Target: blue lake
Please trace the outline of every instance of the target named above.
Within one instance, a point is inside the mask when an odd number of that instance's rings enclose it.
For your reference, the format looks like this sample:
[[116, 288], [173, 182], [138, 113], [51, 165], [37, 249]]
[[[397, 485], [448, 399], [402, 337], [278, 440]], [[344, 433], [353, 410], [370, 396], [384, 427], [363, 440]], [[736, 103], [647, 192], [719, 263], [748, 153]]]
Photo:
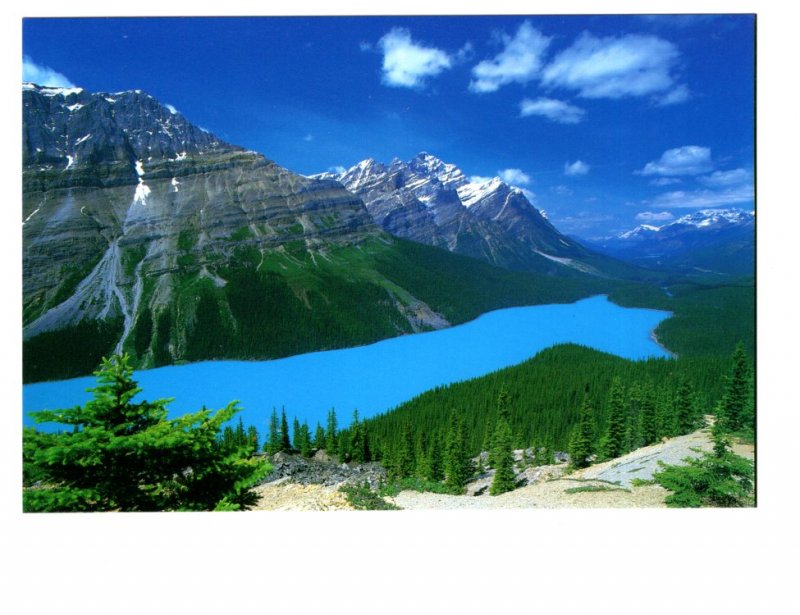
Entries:
[[[361, 417], [369, 417], [389, 409], [433, 387], [476, 377], [526, 360], [542, 349], [561, 343], [576, 343], [631, 359], [670, 356], [650, 335], [659, 322], [671, 315], [663, 311], [619, 307], [600, 295], [573, 303], [503, 309], [485, 314], [466, 324], [434, 332], [402, 336], [359, 347], [311, 353], [269, 361], [212, 361], [139, 371], [134, 374], [143, 391], [137, 399], [175, 398], [169, 407], [171, 417], [200, 409], [203, 405], [216, 410], [237, 399], [244, 410], [239, 414], [246, 425], [253, 423], [264, 436], [271, 409], [285, 407], [290, 422], [293, 416], [309, 422], [312, 432], [317, 421], [324, 425], [329, 408], [335, 407], [340, 426], [347, 426], [356, 407]], [[83, 404], [92, 397], [85, 391], [96, 384], [92, 376], [68, 380], [32, 384], [23, 386], [23, 423], [33, 425], [29, 411], [64, 408]]]

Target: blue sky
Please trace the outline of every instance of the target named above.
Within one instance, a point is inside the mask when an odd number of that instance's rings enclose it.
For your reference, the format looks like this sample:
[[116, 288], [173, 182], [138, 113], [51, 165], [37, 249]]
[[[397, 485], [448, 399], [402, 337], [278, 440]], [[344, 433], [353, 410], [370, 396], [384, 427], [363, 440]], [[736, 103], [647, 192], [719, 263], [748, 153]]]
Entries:
[[177, 109], [191, 121], [234, 143], [259, 151], [287, 168], [306, 174], [350, 166], [369, 156], [384, 162], [427, 151], [459, 166], [469, 177], [499, 176], [527, 191], [560, 230], [592, 240], [643, 223], [659, 225], [703, 207], [753, 207], [754, 135], [754, 25], [752, 16], [603, 16], [234, 18], [26, 19], [23, 23], [23, 76], [34, 80], [77, 85], [92, 91], [144, 90]]

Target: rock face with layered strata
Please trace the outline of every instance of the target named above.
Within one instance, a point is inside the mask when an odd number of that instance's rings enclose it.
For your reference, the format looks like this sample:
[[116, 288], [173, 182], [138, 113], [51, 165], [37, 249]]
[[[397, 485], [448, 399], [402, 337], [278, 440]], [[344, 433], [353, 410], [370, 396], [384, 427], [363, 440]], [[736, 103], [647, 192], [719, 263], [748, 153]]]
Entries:
[[495, 265], [518, 270], [564, 274], [572, 270], [597, 274], [597, 256], [557, 230], [528, 199], [522, 189], [511, 186], [498, 178], [475, 182], [470, 181], [455, 165], [447, 163], [428, 153], [423, 152], [406, 162], [395, 159], [388, 166], [368, 158], [340, 174], [326, 173], [313, 177], [337, 179], [349, 190], [363, 199], [374, 221], [391, 234], [484, 260]]
[[[100, 93], [23, 84], [23, 331], [25, 340], [92, 321], [116, 324], [114, 351], [132, 351], [141, 366], [213, 356], [270, 356], [264, 349], [238, 352], [224, 340], [243, 337], [242, 315], [272, 309], [302, 318], [302, 309], [312, 309], [318, 289], [317, 303], [331, 302], [331, 285], [339, 285], [338, 270], [307, 287], [285, 273], [302, 273], [308, 259], [314, 265], [336, 262], [331, 253], [389, 239], [373, 223], [361, 200], [334, 181], [310, 179], [287, 170], [259, 154], [221, 141], [142, 91]], [[202, 327], [225, 330], [221, 339], [192, 352], [191, 338], [208, 334]], [[373, 302], [382, 310], [395, 301], [391, 294]]]

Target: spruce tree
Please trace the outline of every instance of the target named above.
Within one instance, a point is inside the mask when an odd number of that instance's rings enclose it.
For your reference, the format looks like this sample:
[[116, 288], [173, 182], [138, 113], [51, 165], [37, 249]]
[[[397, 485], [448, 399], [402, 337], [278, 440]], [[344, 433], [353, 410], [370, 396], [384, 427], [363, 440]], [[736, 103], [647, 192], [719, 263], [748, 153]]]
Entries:
[[611, 388], [609, 394], [607, 422], [607, 426], [604, 441], [604, 448], [603, 453], [606, 459], [612, 459], [620, 456], [625, 452], [624, 443], [627, 428], [626, 423], [626, 416], [624, 404], [622, 384], [619, 377], [615, 377], [612, 381]]
[[570, 466], [574, 468], [583, 468], [590, 466], [589, 457], [594, 453], [595, 441], [594, 443], [595, 433], [593, 411], [590, 400], [588, 395], [584, 395], [583, 401], [579, 413], [578, 422], [574, 428], [569, 444]]
[[512, 433], [507, 421], [503, 418], [499, 418], [497, 424], [494, 437], [494, 445], [493, 454], [495, 473], [490, 489], [490, 495], [496, 495], [513, 490], [515, 486], [514, 461], [512, 443]]
[[464, 483], [469, 479], [472, 470], [471, 463], [466, 446], [466, 431], [462, 420], [456, 411], [452, 410], [450, 415], [448, 431], [445, 444], [444, 457], [445, 484], [455, 491], [462, 490]]

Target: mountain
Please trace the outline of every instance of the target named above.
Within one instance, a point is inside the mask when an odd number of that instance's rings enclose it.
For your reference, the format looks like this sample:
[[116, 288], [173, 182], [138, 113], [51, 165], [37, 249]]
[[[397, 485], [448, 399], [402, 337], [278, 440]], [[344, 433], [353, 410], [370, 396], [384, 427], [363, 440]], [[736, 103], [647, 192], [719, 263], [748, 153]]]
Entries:
[[688, 272], [717, 273], [737, 275], [753, 275], [755, 258], [755, 212], [738, 209], [707, 209], [691, 213], [663, 226], [642, 225], [608, 239], [595, 247], [614, 257], [642, 266]]
[[423, 151], [406, 163], [397, 159], [386, 165], [369, 158], [340, 173], [324, 173], [313, 177], [337, 180], [350, 191], [362, 198], [375, 223], [392, 235], [445, 249], [514, 270], [564, 275], [577, 272], [599, 275], [620, 275], [625, 269], [622, 265], [588, 250], [579, 243], [561, 234], [531, 203], [521, 189], [511, 186], [498, 178], [477, 182], [470, 181], [459, 168]]
[[107, 94], [23, 84], [23, 371], [26, 382], [91, 373], [101, 356], [125, 350], [140, 368], [214, 358], [270, 358], [314, 350], [361, 344], [404, 333], [446, 326], [500, 307], [550, 301], [570, 301], [600, 289], [596, 284], [579, 280], [542, 279], [509, 272], [443, 251], [393, 238], [375, 225], [363, 202], [335, 180], [307, 178], [283, 168], [259, 154], [224, 142], [140, 90]]

